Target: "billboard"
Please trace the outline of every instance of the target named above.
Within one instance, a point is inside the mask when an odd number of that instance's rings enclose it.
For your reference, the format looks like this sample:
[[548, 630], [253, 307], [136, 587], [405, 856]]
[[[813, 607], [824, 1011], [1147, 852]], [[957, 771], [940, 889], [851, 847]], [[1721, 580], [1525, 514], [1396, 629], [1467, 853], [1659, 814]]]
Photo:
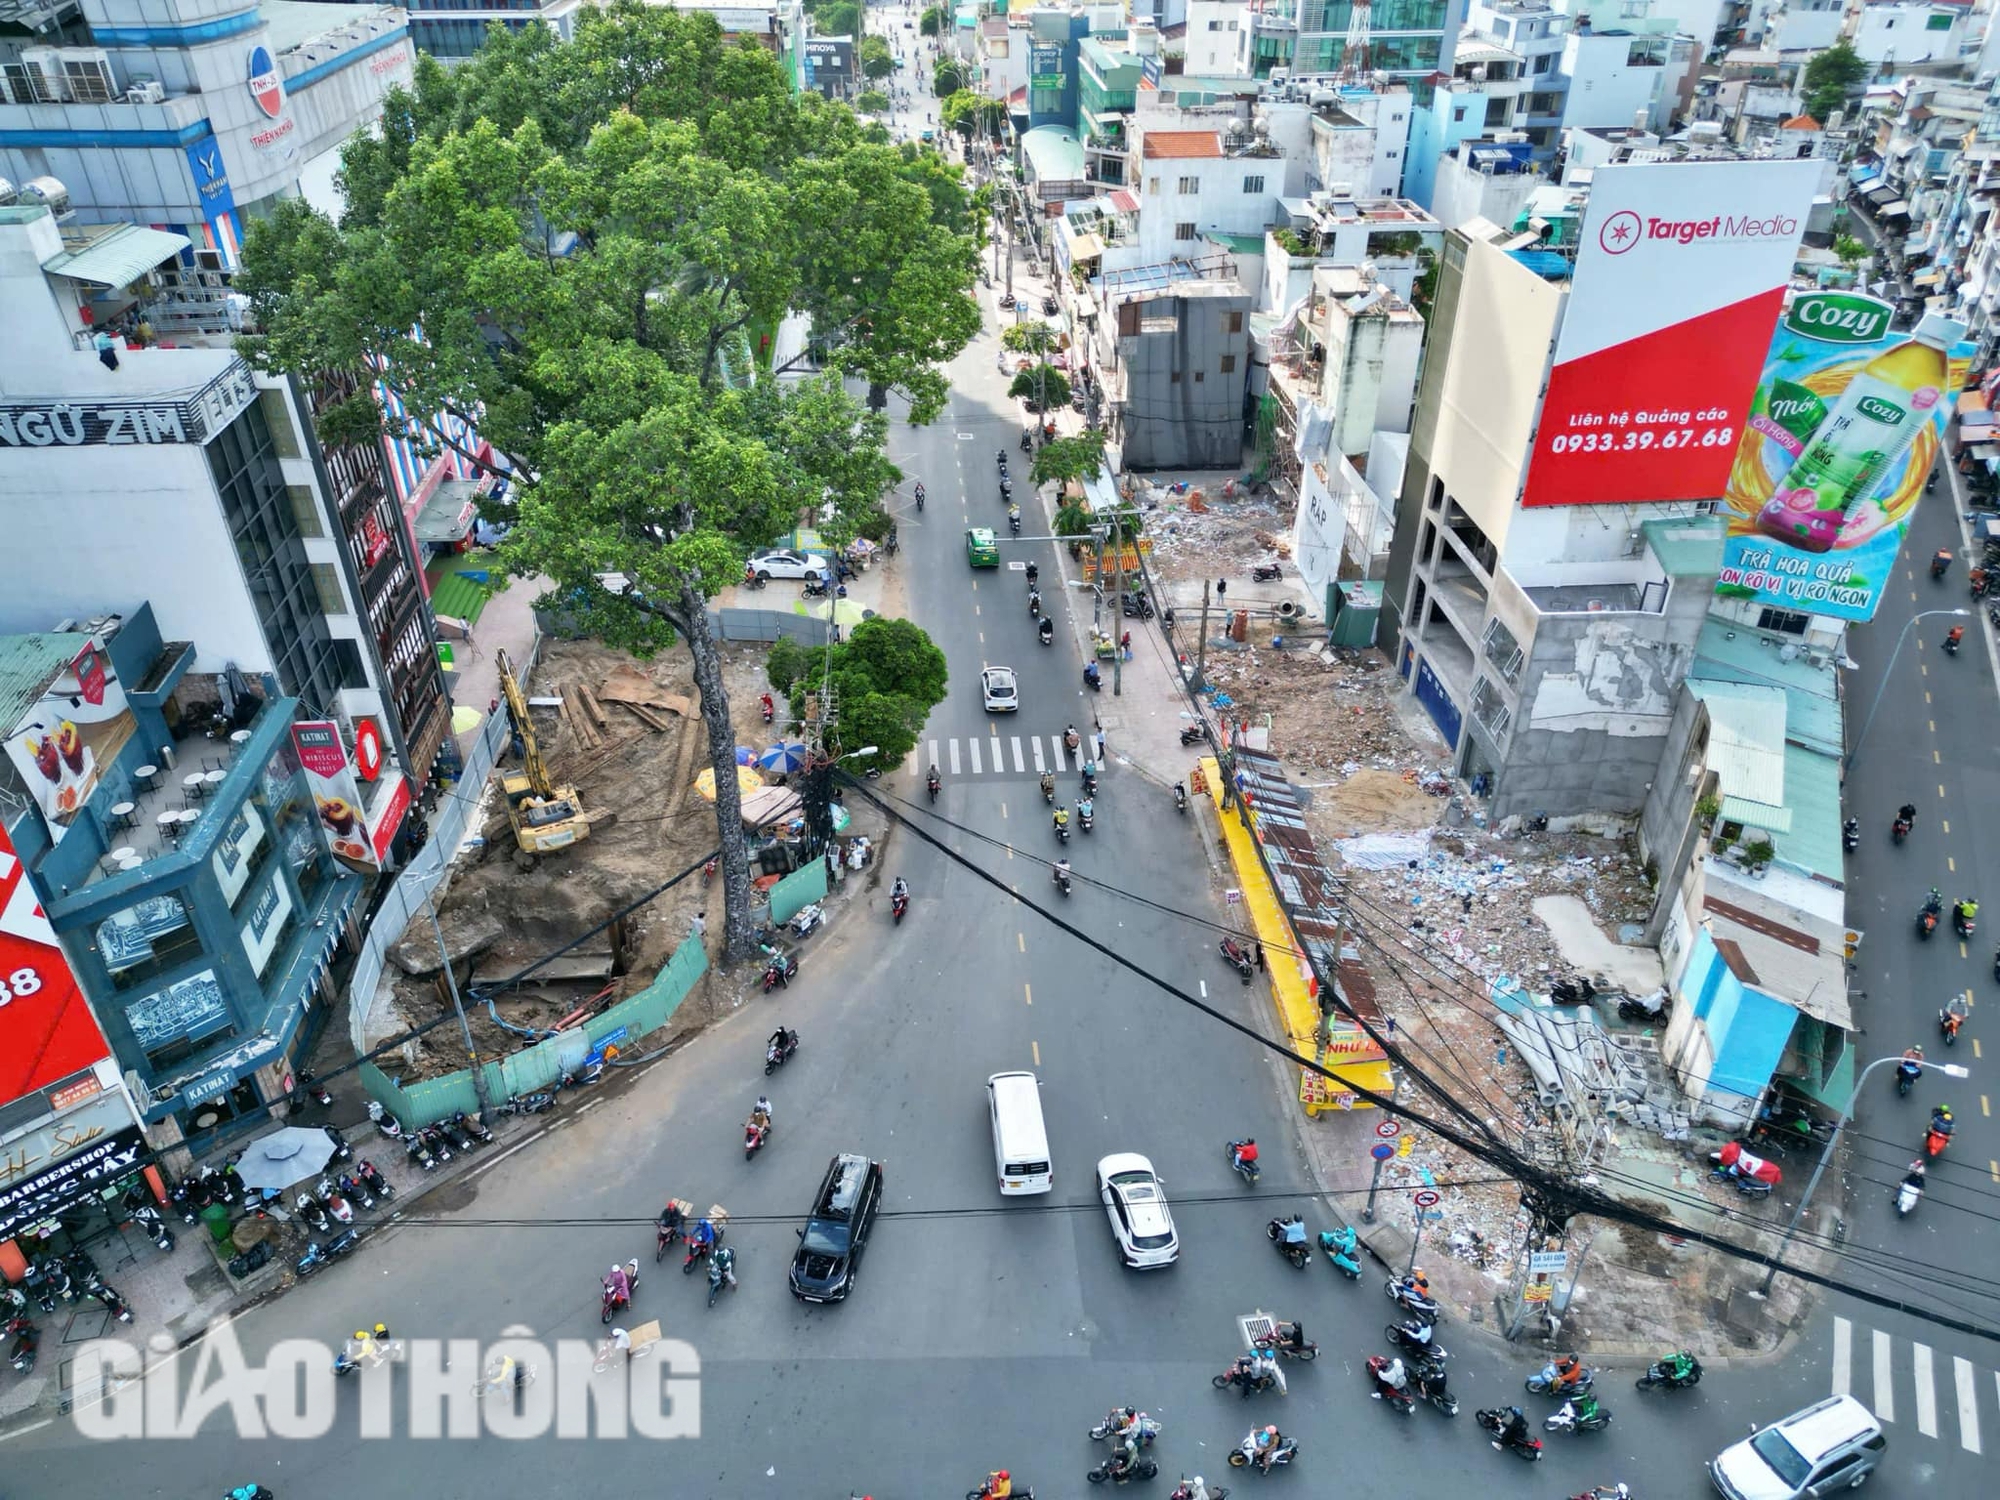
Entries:
[[8, 835], [5, 825], [0, 823], [0, 1104], [7, 1104], [88, 1068], [109, 1055], [109, 1048], [99, 1030]]
[[1581, 231], [1574, 274], [1533, 445], [1521, 504], [1535, 506], [1715, 499], [1723, 491], [1822, 167], [1813, 160], [1620, 164], [1595, 171]]
[[101, 773], [112, 765], [136, 726], [107, 657], [94, 640], [87, 641], [65, 670], [57, 674], [7, 737], [6, 751], [44, 816], [52, 841], [59, 842], [98, 784]]
[[312, 793], [324, 839], [329, 849], [342, 863], [362, 873], [374, 873], [379, 863], [367, 835], [362, 801], [337, 722], [331, 721], [299, 721], [292, 726], [292, 738], [308, 787]]
[[1871, 297], [1843, 292], [1800, 292], [1788, 304], [1772, 340], [1723, 496], [1728, 532], [1717, 590], [1721, 597], [1756, 600], [1793, 611], [1860, 621], [1872, 619], [1899, 553], [1902, 536], [1937, 458], [1955, 393], [1966, 382], [1973, 352], [1963, 324], [1926, 316], [1913, 331], [1894, 332], [1892, 307]]

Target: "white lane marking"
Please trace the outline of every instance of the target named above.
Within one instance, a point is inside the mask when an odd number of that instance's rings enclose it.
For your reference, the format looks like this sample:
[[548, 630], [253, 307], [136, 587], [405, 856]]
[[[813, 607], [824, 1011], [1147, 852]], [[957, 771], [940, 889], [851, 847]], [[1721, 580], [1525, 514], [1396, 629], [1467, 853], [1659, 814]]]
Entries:
[[1852, 1325], [1845, 1317], [1836, 1317], [1833, 1330], [1832, 1377], [1831, 1394], [1836, 1397], [1851, 1394]]
[[54, 1424], [55, 1419], [50, 1418], [10, 1431], [0, 1433], [0, 1442], [24, 1436]]
[[1062, 735], [1050, 735], [1050, 742], [1054, 758], [1053, 767], [1056, 771], [1063, 771], [1068, 769], [1067, 755]]
[[1035, 771], [1039, 774], [1047, 770], [1041, 742], [1038, 738], [1031, 737], [1030, 744], [1032, 751], [1032, 758]]
[[1975, 1370], [1971, 1362], [1961, 1357], [1954, 1357], [1954, 1375], [1959, 1412], [1959, 1424], [1961, 1431], [1961, 1443], [1964, 1448], [1975, 1453], [1981, 1453], [1980, 1425], [1977, 1407]]
[[1930, 1347], [1923, 1344], [1913, 1344], [1913, 1371], [1916, 1387], [1916, 1421], [1919, 1432], [1928, 1437], [1937, 1437], [1937, 1408], [1933, 1369], [1933, 1355]]
[[934, 766], [938, 764], [938, 742], [934, 739], [928, 742], [928, 764]]
[[1890, 1336], [1879, 1330], [1872, 1330], [1874, 1388], [1873, 1412], [1883, 1422], [1894, 1422], [1894, 1404]]
[[1013, 736], [1011, 740], [1013, 767], [1015, 773], [1019, 774], [1025, 772], [1025, 764], [1021, 737]]
[[981, 774], [982, 768], [980, 741], [976, 738], [970, 738], [968, 746], [968, 750], [972, 774]]
[[961, 773], [960, 750], [958, 739], [954, 738], [947, 742], [949, 751], [950, 770], [954, 778]]

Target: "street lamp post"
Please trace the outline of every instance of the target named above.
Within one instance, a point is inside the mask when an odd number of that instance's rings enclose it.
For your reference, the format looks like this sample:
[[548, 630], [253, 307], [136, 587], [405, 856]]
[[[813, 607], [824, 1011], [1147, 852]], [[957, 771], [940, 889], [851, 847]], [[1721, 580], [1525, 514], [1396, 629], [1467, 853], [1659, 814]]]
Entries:
[[1862, 725], [1841, 763], [1843, 775], [1849, 768], [1874, 719], [1887, 684], [1893, 674], [1893, 669], [1912, 627], [1921, 619], [1939, 616], [1968, 617], [1972, 611], [1962, 608], [1957, 609], [1924, 611], [1912, 616], [1902, 629]]
[[[1903, 1062], [1903, 1056], [1891, 1055], [1873, 1060], [1865, 1066], [1857, 1077], [1853, 1092], [1823, 1150], [1798, 1204], [1789, 1219], [1760, 1289], [1760, 1295], [1768, 1295], [1779, 1271], [1778, 1261], [1791, 1242], [1808, 1204], [1837, 1146], [1842, 1133], [1850, 1121], [1855, 1100], [1859, 1098], [1868, 1076], [1879, 1066]], [[1950, 1077], [1962, 1079], [1969, 1076], [1969, 1069], [1960, 1065], [1910, 1059], [1926, 1069], [1938, 1071]]]

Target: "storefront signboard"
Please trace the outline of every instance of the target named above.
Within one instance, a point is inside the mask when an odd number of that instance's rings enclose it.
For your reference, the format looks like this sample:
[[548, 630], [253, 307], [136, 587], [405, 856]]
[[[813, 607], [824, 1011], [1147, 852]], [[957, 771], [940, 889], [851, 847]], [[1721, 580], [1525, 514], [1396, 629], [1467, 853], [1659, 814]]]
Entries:
[[39, 1173], [0, 1187], [0, 1241], [12, 1238], [22, 1228], [48, 1218], [101, 1187], [128, 1174], [140, 1165], [146, 1154], [144, 1141], [136, 1125], [97, 1140]]

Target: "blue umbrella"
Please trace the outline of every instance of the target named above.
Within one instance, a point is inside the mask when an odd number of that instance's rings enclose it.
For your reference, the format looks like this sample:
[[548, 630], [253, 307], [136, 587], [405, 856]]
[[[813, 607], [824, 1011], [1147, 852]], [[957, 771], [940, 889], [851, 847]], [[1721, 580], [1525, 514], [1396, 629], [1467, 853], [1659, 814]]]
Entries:
[[756, 764], [757, 760], [756, 753], [748, 747], [739, 745], [735, 749], [735, 757], [737, 765], [747, 767]]
[[806, 766], [810, 751], [805, 744], [798, 742], [783, 742], [770, 747], [758, 757], [758, 764], [766, 769], [790, 775]]

